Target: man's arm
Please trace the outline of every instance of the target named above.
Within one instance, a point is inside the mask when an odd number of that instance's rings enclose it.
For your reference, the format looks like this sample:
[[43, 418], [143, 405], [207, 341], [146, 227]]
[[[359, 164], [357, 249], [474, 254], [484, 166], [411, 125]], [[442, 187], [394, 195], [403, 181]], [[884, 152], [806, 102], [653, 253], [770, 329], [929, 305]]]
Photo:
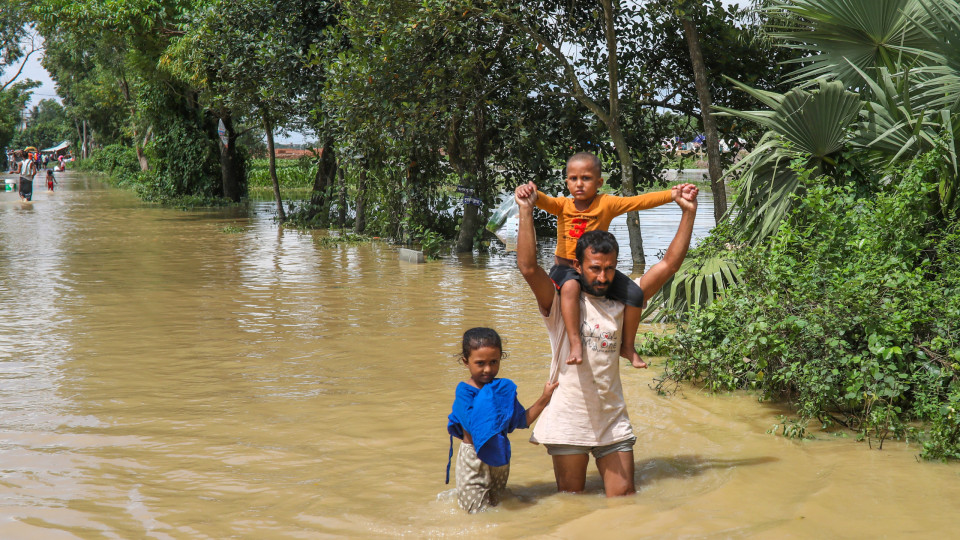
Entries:
[[697, 209], [697, 202], [696, 197], [698, 189], [690, 184], [673, 188], [674, 201], [681, 207], [682, 214], [676, 235], [669, 246], [663, 258], [646, 272], [640, 279], [638, 283], [642, 290], [645, 302], [653, 296], [663, 285], [667, 280], [677, 272], [687, 253], [691, 240], [692, 230]]
[[515, 191], [515, 198], [519, 207], [519, 228], [517, 246], [517, 264], [521, 273], [535, 295], [541, 313], [545, 316], [549, 313], [556, 294], [556, 289], [553, 282], [538, 262], [536, 252], [536, 235], [533, 220], [533, 210], [537, 195], [535, 187], [531, 194], [528, 185], [522, 185]]

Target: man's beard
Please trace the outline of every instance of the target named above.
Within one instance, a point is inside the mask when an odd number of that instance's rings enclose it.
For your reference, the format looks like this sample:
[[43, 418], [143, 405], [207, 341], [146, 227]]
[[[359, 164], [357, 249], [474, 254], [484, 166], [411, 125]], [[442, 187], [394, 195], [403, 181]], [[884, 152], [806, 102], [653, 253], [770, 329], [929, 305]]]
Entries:
[[609, 283], [605, 284], [606, 286], [601, 290], [597, 288], [598, 282], [594, 281], [589, 283], [585, 280], [581, 280], [581, 287], [583, 291], [589, 294], [596, 296], [605, 296], [609, 290], [610, 285]]

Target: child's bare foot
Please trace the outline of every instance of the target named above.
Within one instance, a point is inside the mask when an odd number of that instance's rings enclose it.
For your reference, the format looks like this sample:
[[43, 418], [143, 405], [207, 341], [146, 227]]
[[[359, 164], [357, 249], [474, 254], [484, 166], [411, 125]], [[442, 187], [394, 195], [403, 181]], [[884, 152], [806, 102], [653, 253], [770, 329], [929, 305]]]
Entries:
[[578, 339], [575, 344], [572, 340], [570, 346], [570, 353], [566, 361], [567, 365], [578, 365], [582, 363], [582, 344]]
[[625, 345], [621, 347], [620, 355], [625, 358], [629, 360], [634, 368], [647, 368], [647, 363], [642, 360], [640, 356], [632, 345], [628, 346]]

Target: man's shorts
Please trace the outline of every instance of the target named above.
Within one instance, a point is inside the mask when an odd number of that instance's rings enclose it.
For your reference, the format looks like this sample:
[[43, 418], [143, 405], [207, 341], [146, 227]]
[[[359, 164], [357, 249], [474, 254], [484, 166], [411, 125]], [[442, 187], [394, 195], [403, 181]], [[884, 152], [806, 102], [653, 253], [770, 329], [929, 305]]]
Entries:
[[28, 200], [28, 201], [32, 199], [33, 182], [31, 178], [20, 177], [19, 188], [19, 192], [20, 196]]
[[[616, 300], [633, 307], [642, 307], [644, 301], [643, 292], [639, 285], [627, 276], [618, 270], [615, 274], [614, 278], [607, 291], [606, 298]], [[549, 276], [558, 290], [558, 292], [566, 281], [575, 280], [582, 282], [580, 274], [572, 267], [564, 265], [554, 265], [549, 272]]]
[[607, 455], [617, 452], [631, 452], [636, 442], [636, 436], [632, 438], [605, 446], [587, 446], [556, 444], [544, 444], [550, 456], [564, 455], [578, 455], [591, 453], [596, 461]]

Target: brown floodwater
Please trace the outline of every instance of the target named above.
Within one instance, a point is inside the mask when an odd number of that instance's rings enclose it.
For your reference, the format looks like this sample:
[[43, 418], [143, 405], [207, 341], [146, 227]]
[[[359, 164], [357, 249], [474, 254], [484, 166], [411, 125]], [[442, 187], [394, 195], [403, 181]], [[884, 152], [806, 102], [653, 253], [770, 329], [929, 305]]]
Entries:
[[[590, 470], [586, 495], [556, 494], [550, 461], [543, 448], [527, 443], [528, 431], [514, 432], [510, 494], [500, 507], [474, 516], [461, 513], [443, 480], [448, 448], [445, 426], [455, 386], [467, 374], [454, 357], [462, 331], [476, 325], [492, 326], [502, 333], [508, 354], [500, 373], [518, 382], [522, 403], [536, 399], [547, 375], [550, 352], [545, 329], [511, 255], [490, 254], [447, 258], [419, 266], [398, 262], [395, 248], [385, 243], [324, 248], [309, 234], [278, 230], [268, 202], [243, 209], [192, 211], [153, 208], [80, 174], [63, 174], [56, 194], [38, 190], [33, 204], [20, 204], [14, 192], [0, 195], [0, 538], [369, 538], [373, 537], [620, 538], [920, 538], [953, 536], [960, 521], [960, 467], [917, 461], [918, 446], [887, 441], [880, 452], [851, 437], [814, 431], [813, 440], [795, 441], [767, 433], [785, 411], [745, 394], [710, 395], [688, 386], [672, 397], [659, 397], [650, 387], [661, 363], [641, 372], [623, 364], [624, 391], [636, 433], [637, 495], [605, 500], [595, 468]], [[678, 215], [666, 208], [641, 214], [649, 238], [671, 238]], [[647, 240], [652, 254], [666, 246]], [[697, 230], [710, 228], [707, 216]]]

